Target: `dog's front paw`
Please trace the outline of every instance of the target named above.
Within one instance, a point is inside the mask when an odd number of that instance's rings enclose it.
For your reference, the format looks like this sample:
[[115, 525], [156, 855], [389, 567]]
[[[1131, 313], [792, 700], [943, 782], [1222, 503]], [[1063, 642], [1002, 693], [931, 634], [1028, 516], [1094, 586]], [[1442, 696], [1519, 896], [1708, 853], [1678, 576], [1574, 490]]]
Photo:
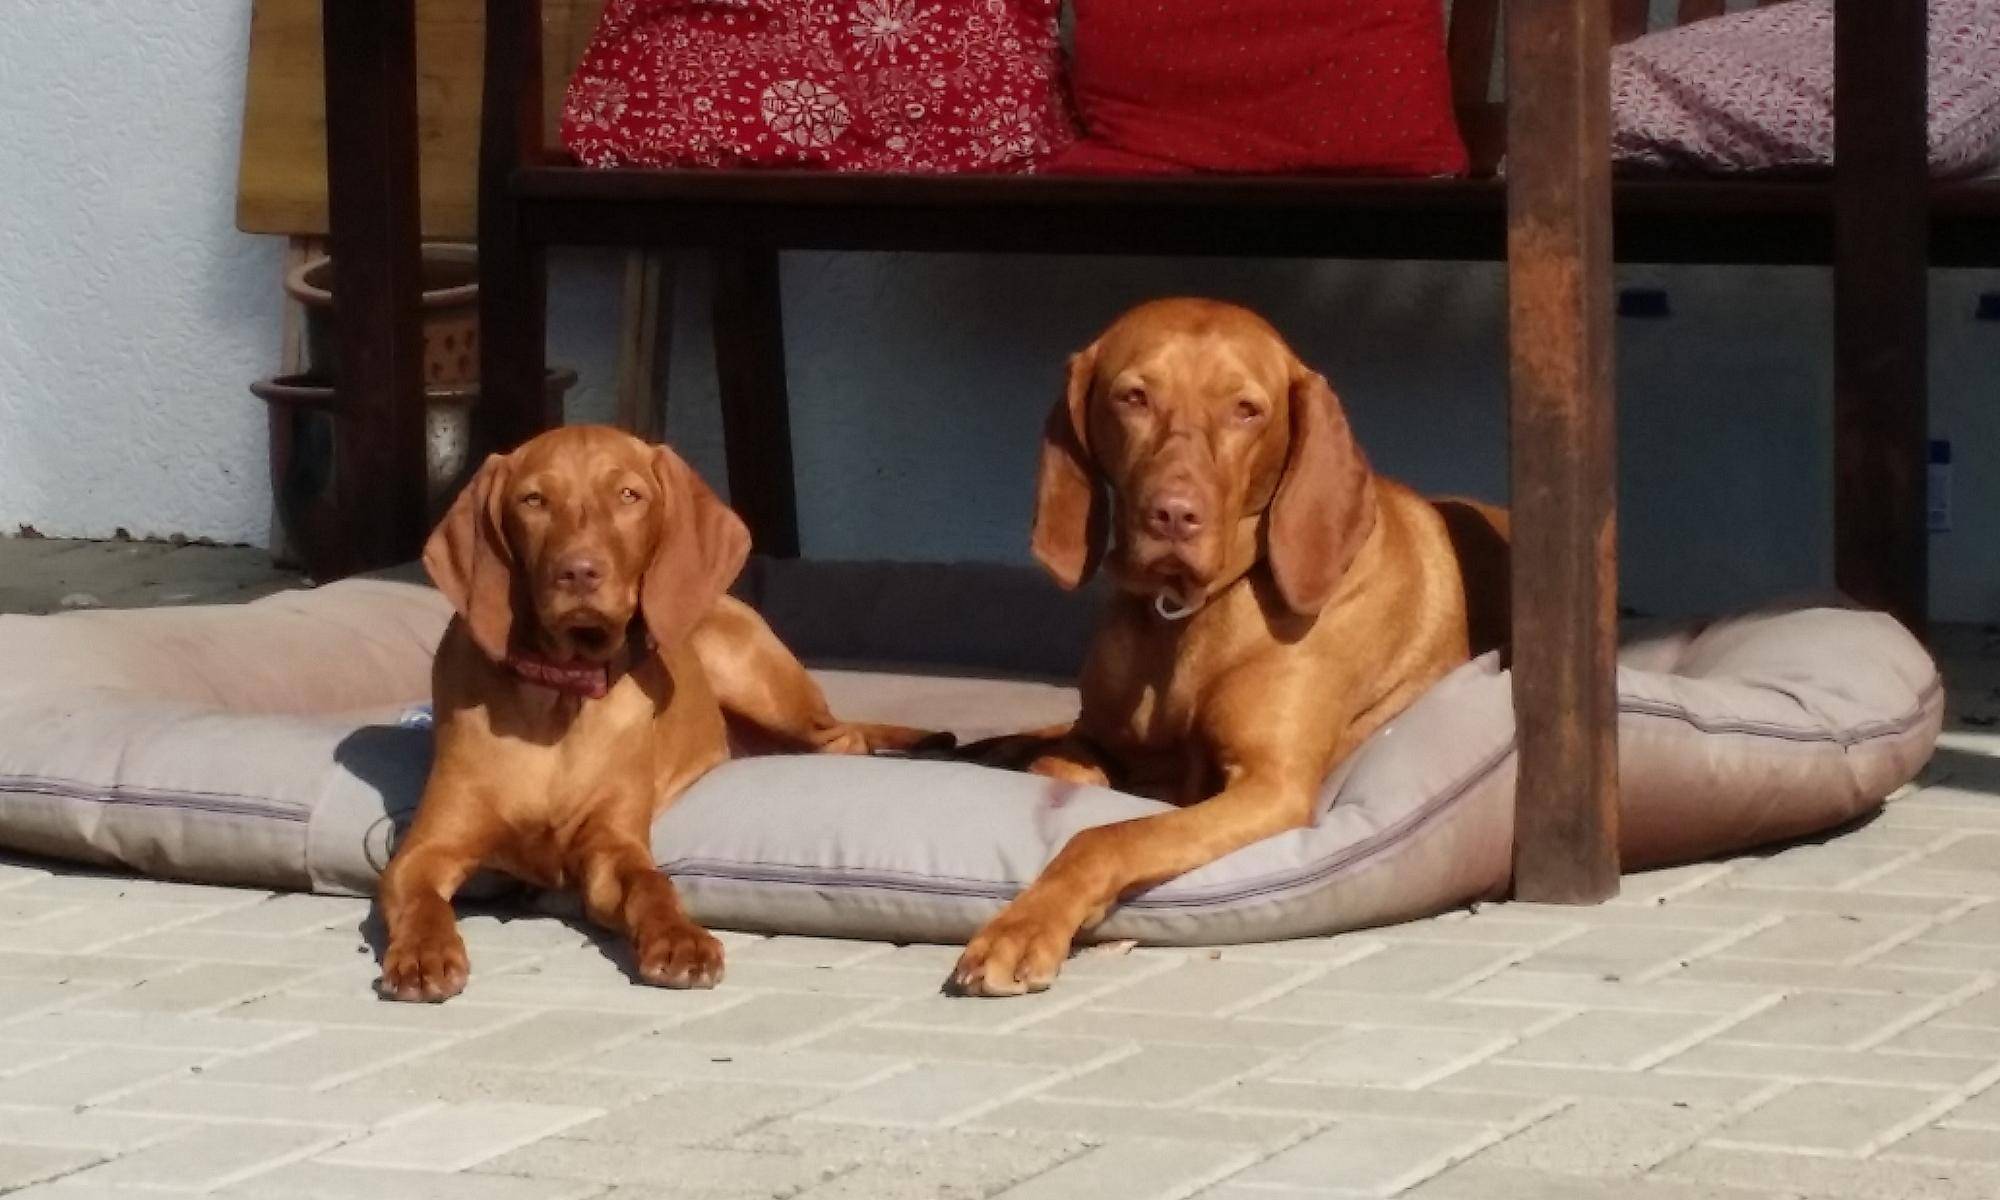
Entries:
[[1030, 773], [1079, 786], [1110, 787], [1110, 781], [1107, 772], [1099, 765], [1060, 753], [1041, 755], [1033, 760], [1027, 768]]
[[398, 1001], [438, 1003], [457, 995], [465, 988], [469, 975], [469, 963], [463, 941], [454, 928], [441, 932], [393, 939], [383, 957], [377, 992], [384, 998]]
[[722, 944], [706, 931], [689, 922], [683, 921], [654, 930], [642, 931], [635, 940], [636, 969], [641, 980], [652, 985], [677, 989], [712, 989], [722, 980], [724, 971], [724, 952]]
[[1053, 983], [1068, 953], [1075, 930], [1069, 923], [1030, 913], [1019, 913], [1010, 908], [996, 917], [971, 940], [946, 983], [946, 992], [962, 996], [1003, 997], [1044, 991]]

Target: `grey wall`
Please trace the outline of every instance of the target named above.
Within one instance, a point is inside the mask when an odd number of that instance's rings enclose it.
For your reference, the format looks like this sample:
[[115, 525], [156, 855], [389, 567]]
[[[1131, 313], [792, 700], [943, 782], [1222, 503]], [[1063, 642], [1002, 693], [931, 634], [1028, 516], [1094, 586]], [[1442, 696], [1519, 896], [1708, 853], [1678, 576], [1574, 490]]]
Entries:
[[[1385, 264], [798, 254], [785, 256], [788, 343], [804, 542], [809, 555], [1023, 560], [1036, 432], [1059, 382], [1062, 359], [1129, 302], [1170, 292], [1224, 296], [1263, 310], [1334, 383], [1377, 467], [1424, 489], [1506, 497], [1503, 271], [1493, 264]], [[1827, 272], [1809, 269], [1623, 268], [1621, 284], [1666, 288], [1672, 316], [1619, 322], [1622, 572], [1627, 602], [1655, 612], [1702, 611], [1830, 581], [1831, 302]], [[1980, 289], [2000, 289], [2000, 275], [1940, 271], [1933, 276], [1933, 428], [1955, 442], [1954, 531], [1932, 536], [1934, 612], [1948, 619], [2000, 617], [2000, 325], [1971, 318]], [[681, 266], [668, 420], [671, 437], [715, 479], [722, 475], [709, 339], [706, 262], [690, 255]], [[559, 296], [610, 291], [617, 264], [604, 258], [569, 258]], [[555, 350], [589, 358], [598, 352], [582, 340]], [[603, 413], [602, 389], [577, 415]]]

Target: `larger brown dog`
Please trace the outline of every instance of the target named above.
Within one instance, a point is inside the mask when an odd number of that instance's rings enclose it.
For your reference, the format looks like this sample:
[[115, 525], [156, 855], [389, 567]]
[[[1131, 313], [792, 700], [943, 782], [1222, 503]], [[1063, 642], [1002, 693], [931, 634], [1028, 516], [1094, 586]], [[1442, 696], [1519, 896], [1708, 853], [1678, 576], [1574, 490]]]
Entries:
[[579, 889], [588, 916], [632, 940], [638, 977], [668, 987], [712, 987], [723, 974], [723, 947], [685, 915], [670, 881], [654, 867], [649, 830], [657, 812], [729, 753], [725, 713], [782, 747], [849, 753], [911, 746], [925, 737], [917, 731], [837, 722], [811, 678], [753, 611], [722, 594], [744, 565], [750, 541], [744, 525], [675, 454], [606, 427], [556, 430], [485, 463], [428, 542], [424, 565], [457, 611], [437, 653], [434, 681], [438, 753], [415, 819], [382, 879], [379, 904], [389, 934], [379, 990], [393, 999], [438, 1001], [465, 987], [469, 963], [454, 921], [451, 897], [476, 868], [487, 865], [541, 887]]
[[947, 984], [960, 993], [995, 996], [1042, 990], [1052, 982], [1075, 936], [1129, 892], [1160, 883], [1268, 836], [1309, 823], [1327, 773], [1428, 685], [1505, 631], [1505, 513], [1464, 502], [1434, 503], [1370, 471], [1328, 383], [1303, 365], [1266, 321], [1241, 308], [1199, 300], [1164, 300], [1129, 311], [1069, 363], [1068, 386], [1045, 426], [1032, 549], [1062, 586], [1076, 587], [1104, 558], [1119, 588], [1083, 668], [1081, 713], [1074, 726], [968, 748], [969, 753], [1063, 779], [1150, 792], [1184, 806], [1170, 813], [1089, 829], [1073, 837], [1037, 879], [970, 941]]

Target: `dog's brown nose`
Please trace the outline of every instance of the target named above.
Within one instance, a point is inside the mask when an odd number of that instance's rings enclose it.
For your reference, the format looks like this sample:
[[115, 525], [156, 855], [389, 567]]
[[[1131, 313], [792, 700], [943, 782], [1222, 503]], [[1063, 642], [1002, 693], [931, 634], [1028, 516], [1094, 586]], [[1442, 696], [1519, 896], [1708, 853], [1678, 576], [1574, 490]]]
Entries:
[[1184, 491], [1159, 491], [1151, 497], [1146, 509], [1148, 530], [1157, 537], [1176, 543], [1186, 541], [1198, 534], [1203, 526], [1203, 520], [1193, 498]]
[[604, 569], [600, 561], [586, 555], [573, 555], [562, 559], [557, 564], [555, 579], [556, 586], [577, 596], [586, 596], [595, 592], [603, 582]]

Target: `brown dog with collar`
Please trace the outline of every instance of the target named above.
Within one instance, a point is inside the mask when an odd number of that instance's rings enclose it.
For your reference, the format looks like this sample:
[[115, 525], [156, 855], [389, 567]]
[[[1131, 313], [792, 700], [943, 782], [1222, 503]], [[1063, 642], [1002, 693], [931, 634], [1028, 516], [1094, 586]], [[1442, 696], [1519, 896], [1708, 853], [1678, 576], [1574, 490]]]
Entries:
[[753, 611], [723, 594], [744, 565], [751, 541], [743, 524], [673, 452], [606, 427], [555, 429], [484, 464], [432, 536], [423, 555], [427, 570], [457, 611], [438, 650], [434, 672], [436, 758], [415, 819], [382, 878], [378, 904], [388, 935], [379, 991], [396, 1000], [439, 1002], [463, 990], [470, 967], [450, 902], [473, 871], [486, 865], [540, 887], [577, 889], [589, 918], [631, 939], [638, 978], [670, 988], [711, 987], [723, 976], [723, 947], [684, 913], [671, 881], [656, 868], [649, 839], [653, 818], [681, 792], [729, 755], [730, 726], [776, 747], [837, 753], [912, 748], [928, 736], [916, 730], [838, 722], [806, 671]]
[[1067, 386], [1044, 427], [1032, 551], [1063, 587], [1075, 588], [1102, 563], [1119, 588], [1088, 653], [1075, 725], [969, 746], [966, 755], [1058, 778], [1152, 794], [1181, 806], [1168, 813], [1088, 829], [1072, 837], [1037, 879], [971, 940], [946, 983], [949, 991], [990, 997], [1048, 988], [1078, 933], [1099, 921], [1119, 899], [1313, 819], [1322, 782], [1335, 765], [1445, 673], [1506, 636], [1506, 513], [1464, 501], [1431, 501], [1371, 471], [1326, 380], [1303, 365], [1271, 325], [1239, 306], [1175, 298], [1130, 310], [1070, 362]]

